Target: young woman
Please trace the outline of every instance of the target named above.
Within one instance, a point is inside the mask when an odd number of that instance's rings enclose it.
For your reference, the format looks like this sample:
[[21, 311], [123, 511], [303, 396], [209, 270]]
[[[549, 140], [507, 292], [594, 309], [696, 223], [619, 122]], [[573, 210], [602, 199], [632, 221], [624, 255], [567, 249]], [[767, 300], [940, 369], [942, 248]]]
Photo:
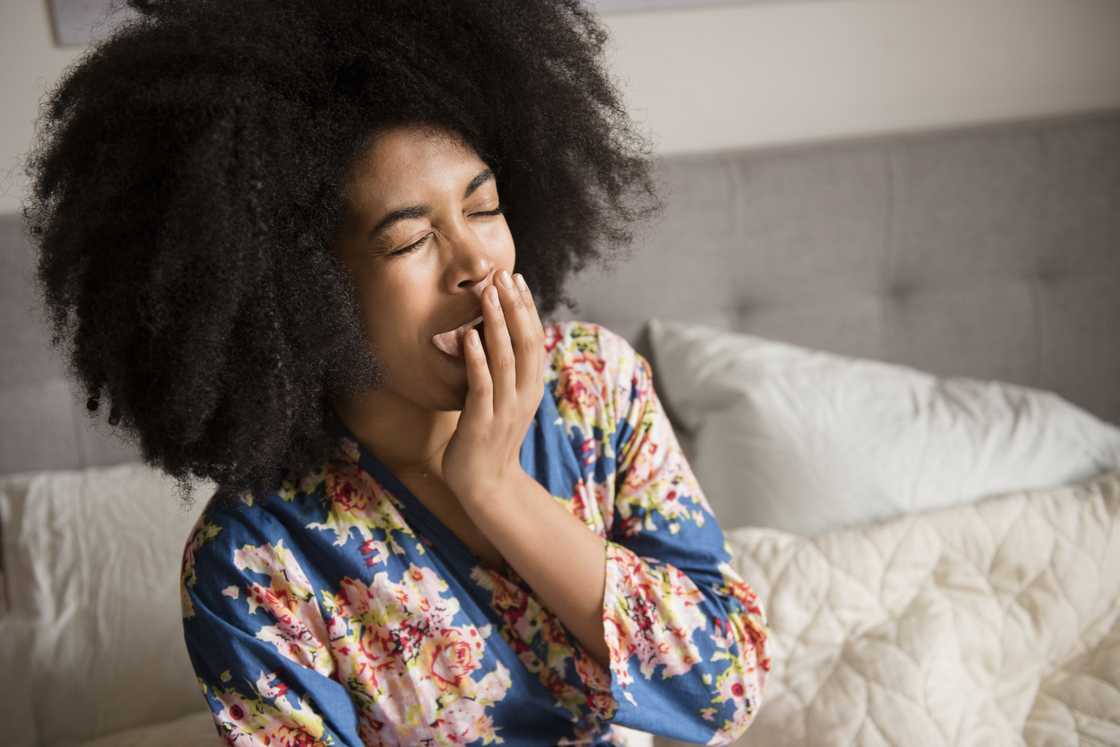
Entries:
[[600, 64], [605, 32], [577, 0], [447, 2], [132, 0], [142, 15], [92, 50], [52, 91], [30, 165], [34, 190], [24, 214], [41, 251], [38, 276], [54, 328], [95, 411], [106, 398], [112, 423], [137, 440], [146, 460], [180, 480], [188, 500], [193, 477], [211, 478], [218, 486], [184, 547], [181, 582], [184, 641], [221, 736], [236, 745], [617, 744], [613, 723], [698, 743], [726, 744], [744, 732], [758, 711], [769, 665], [765, 614], [754, 592], [729, 564], [730, 551], [655, 395], [649, 363], [622, 338], [594, 322], [542, 322], [558, 304], [567, 277], [632, 240], [626, 225], [659, 209], [648, 158]]

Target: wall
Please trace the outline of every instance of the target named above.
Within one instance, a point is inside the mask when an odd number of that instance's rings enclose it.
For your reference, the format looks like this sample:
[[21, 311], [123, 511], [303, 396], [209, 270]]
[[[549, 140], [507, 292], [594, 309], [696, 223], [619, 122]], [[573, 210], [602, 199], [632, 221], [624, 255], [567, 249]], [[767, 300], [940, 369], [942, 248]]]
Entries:
[[612, 34], [611, 65], [623, 84], [631, 114], [645, 125], [661, 153], [682, 153], [950, 127], [1120, 108], [1120, 1], [1048, 2], [1044, 0], [826, 0], [818, 2], [778, 2], [698, 10], [631, 13], [609, 16]]
[[[619, 13], [603, 16], [612, 37], [606, 54], [631, 112], [660, 155], [789, 143], [1120, 108], [1120, 1], [1051, 2], [1047, 0], [821, 0], [817, 2], [772, 2], [686, 10]], [[25, 185], [20, 160], [31, 142], [39, 100], [82, 49], [53, 46], [46, 1], [0, 0], [0, 212], [17, 211]]]

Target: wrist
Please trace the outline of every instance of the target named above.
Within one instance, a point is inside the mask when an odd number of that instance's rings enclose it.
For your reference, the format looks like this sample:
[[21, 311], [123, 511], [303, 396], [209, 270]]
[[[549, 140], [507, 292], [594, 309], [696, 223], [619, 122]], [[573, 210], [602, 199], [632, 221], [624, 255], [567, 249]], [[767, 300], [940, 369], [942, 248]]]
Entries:
[[473, 486], [469, 489], [464, 491], [460, 498], [463, 503], [481, 507], [494, 507], [523, 493], [528, 481], [536, 482], [519, 464], [515, 470], [508, 474], [495, 476], [492, 480]]

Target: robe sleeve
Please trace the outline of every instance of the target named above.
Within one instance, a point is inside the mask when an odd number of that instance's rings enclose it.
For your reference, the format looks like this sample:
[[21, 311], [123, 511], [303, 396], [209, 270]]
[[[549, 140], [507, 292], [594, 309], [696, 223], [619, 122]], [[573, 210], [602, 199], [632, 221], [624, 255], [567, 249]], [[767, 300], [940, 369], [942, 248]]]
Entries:
[[609, 428], [603, 444], [613, 477], [614, 514], [606, 542], [606, 582], [602, 608], [605, 636], [610, 654], [609, 671], [584, 663], [579, 674], [590, 690], [589, 701], [601, 717], [619, 725], [667, 737], [712, 745], [731, 743], [745, 732], [759, 711], [769, 665], [767, 617], [754, 591], [731, 565], [732, 555], [721, 529], [681, 449], [655, 392], [650, 364], [620, 336], [603, 329], [604, 376]]
[[211, 513], [208, 508], [197, 522], [184, 547], [180, 583], [184, 636], [189, 658], [220, 735], [228, 745], [360, 746], [357, 712], [346, 688], [335, 678], [327, 631], [314, 591], [289, 540], [274, 520], [274, 528], [246, 530], [232, 512]]

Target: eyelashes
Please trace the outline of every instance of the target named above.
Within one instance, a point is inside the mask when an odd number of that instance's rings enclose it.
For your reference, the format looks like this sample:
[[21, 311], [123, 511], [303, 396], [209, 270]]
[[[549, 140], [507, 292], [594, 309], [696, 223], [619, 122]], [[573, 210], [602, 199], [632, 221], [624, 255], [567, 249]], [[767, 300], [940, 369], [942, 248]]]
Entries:
[[[390, 253], [388, 256], [398, 256], [408, 254], [422, 246], [432, 234], [429, 233], [414, 243]], [[504, 205], [499, 205], [496, 209], [488, 211], [482, 211], [474, 213], [471, 215], [494, 216], [505, 213], [505, 209]]]

